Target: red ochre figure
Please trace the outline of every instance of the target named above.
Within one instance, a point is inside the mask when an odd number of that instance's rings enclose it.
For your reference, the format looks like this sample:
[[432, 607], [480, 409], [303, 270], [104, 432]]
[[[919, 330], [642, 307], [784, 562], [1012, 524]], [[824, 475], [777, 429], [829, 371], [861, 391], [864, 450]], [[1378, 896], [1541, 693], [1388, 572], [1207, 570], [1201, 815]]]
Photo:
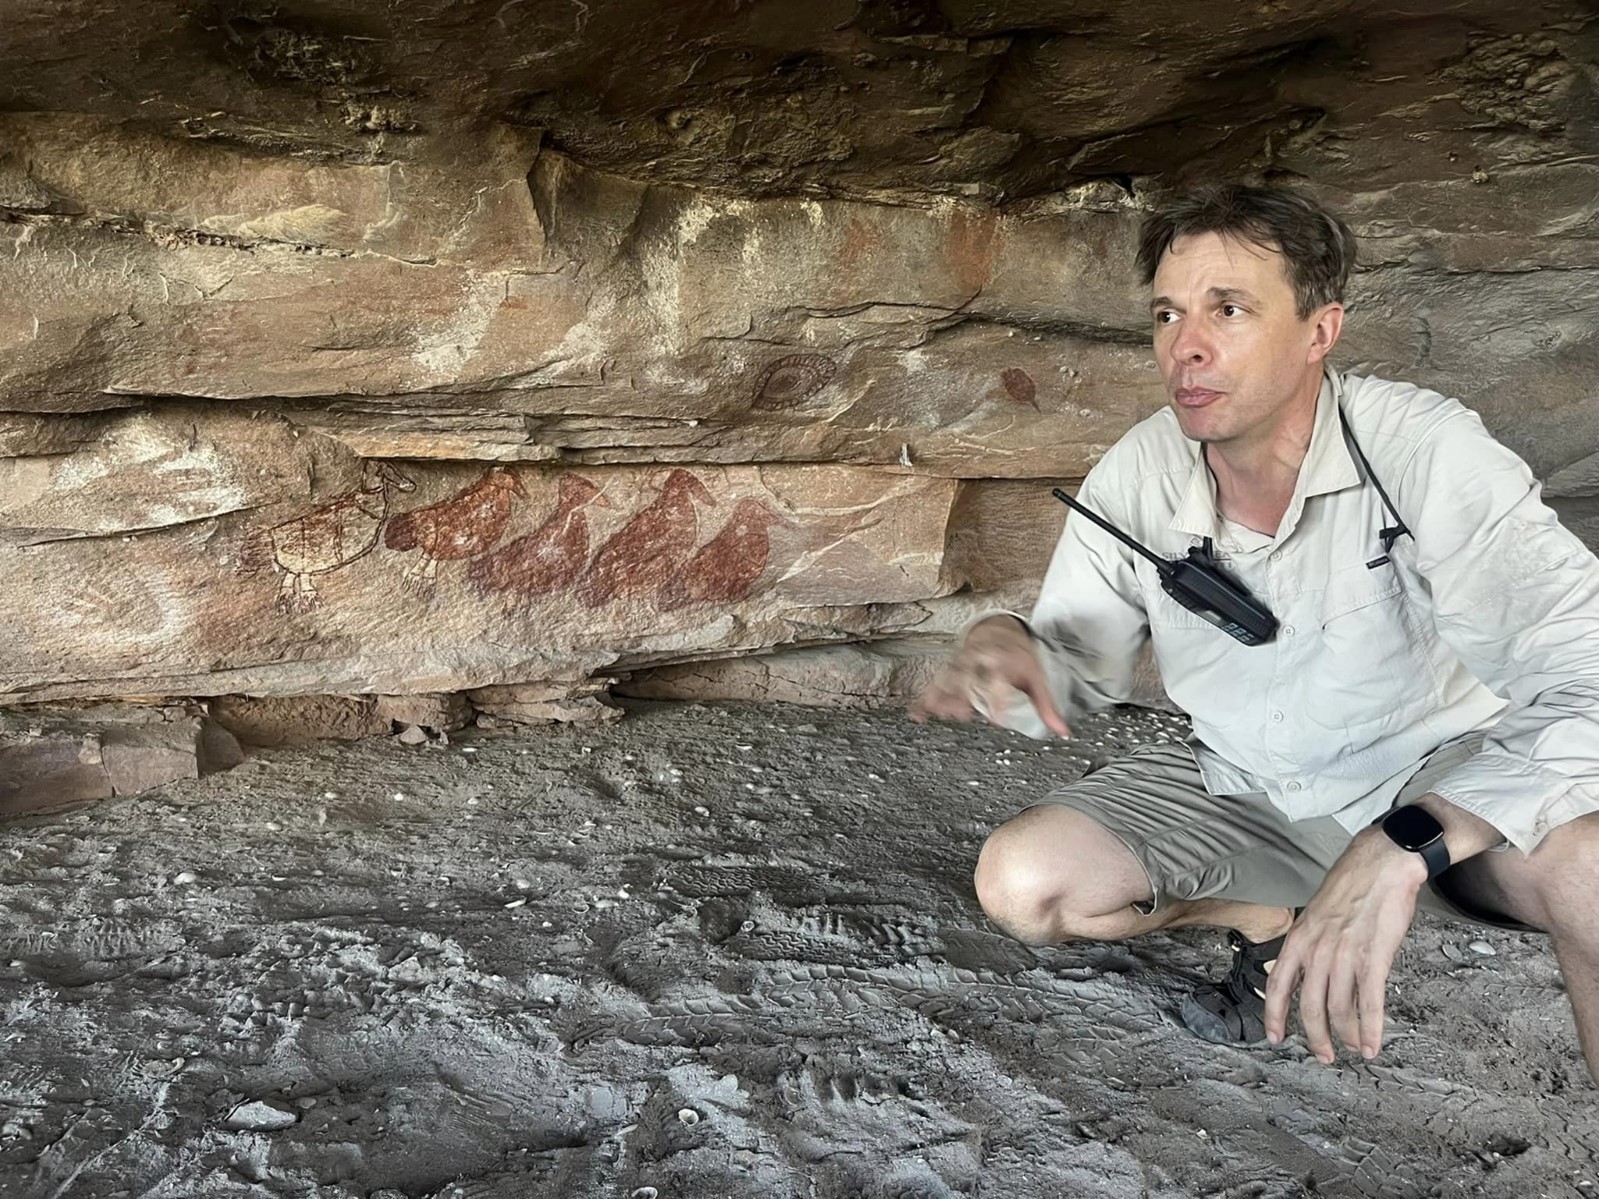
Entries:
[[559, 476], [557, 510], [539, 528], [470, 563], [467, 578], [480, 593], [509, 592], [525, 597], [550, 594], [570, 586], [581, 575], [589, 555], [589, 527], [584, 507], [592, 502], [596, 507], [612, 506], [592, 481], [571, 472]]
[[598, 607], [616, 600], [654, 590], [673, 575], [693, 548], [698, 532], [694, 498], [714, 507], [716, 502], [700, 481], [686, 470], [673, 470], [657, 499], [605, 542], [579, 585], [579, 596], [588, 607]]
[[675, 576], [662, 587], [657, 599], [657, 608], [670, 610], [695, 603], [735, 601], [746, 598], [766, 568], [770, 557], [769, 525], [782, 522], [780, 517], [759, 500], [748, 498], [739, 501], [728, 521], [713, 539], [700, 548]]
[[1036, 400], [1037, 389], [1035, 381], [1027, 372], [1019, 368], [1011, 367], [1001, 372], [1001, 381], [1008, 395], [1017, 402], [1032, 406], [1041, 412]]
[[408, 591], [425, 595], [433, 592], [439, 561], [464, 559], [484, 552], [500, 538], [511, 515], [513, 495], [526, 497], [525, 489], [513, 473], [504, 467], [493, 467], [475, 483], [446, 500], [395, 516], [385, 531], [385, 546], [398, 551], [421, 550], [421, 559], [407, 568], [402, 583]]
[[264, 535], [277, 571], [281, 574], [276, 605], [280, 612], [302, 614], [317, 610], [323, 604], [313, 577], [340, 569], [367, 555], [374, 547], [387, 514], [392, 493], [414, 491], [415, 482], [385, 463], [365, 461], [361, 486], [300, 517], [285, 521], [267, 530]]

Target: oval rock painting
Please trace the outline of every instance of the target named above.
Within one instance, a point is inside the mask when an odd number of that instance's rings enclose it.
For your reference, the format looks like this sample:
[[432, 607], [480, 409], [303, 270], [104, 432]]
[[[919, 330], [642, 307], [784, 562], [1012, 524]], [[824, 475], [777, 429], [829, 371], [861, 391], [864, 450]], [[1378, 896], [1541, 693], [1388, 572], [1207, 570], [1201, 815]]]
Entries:
[[837, 367], [832, 360], [820, 354], [800, 353], [783, 356], [768, 364], [756, 381], [752, 406], [759, 409], [782, 411], [799, 407], [823, 388], [836, 375]]

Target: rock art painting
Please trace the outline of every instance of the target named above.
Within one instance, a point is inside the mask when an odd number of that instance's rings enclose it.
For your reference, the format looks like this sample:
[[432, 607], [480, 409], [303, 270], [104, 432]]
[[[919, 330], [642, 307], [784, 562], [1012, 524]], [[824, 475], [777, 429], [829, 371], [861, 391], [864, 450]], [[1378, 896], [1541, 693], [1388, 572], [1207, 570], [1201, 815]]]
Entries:
[[746, 599], [768, 565], [771, 549], [768, 528], [774, 523], [787, 523], [758, 499], [744, 498], [737, 503], [730, 518], [720, 531], [694, 554], [682, 568], [663, 585], [657, 597], [657, 608], [671, 610], [696, 603], [726, 602]]
[[1001, 374], [1001, 381], [1009, 397], [1019, 403], [1029, 405], [1040, 411], [1036, 398], [1037, 390], [1035, 381], [1026, 371], [1019, 368], [1012, 367], [1004, 370]]
[[477, 596], [501, 598], [508, 613], [536, 599], [571, 591], [591, 610], [652, 593], [657, 611], [672, 611], [698, 604], [731, 603], [748, 598], [771, 562], [770, 527], [793, 524], [759, 498], [738, 498], [722, 527], [699, 548], [699, 508], [720, 506], [703, 481], [687, 470], [672, 469], [654, 499], [630, 518], [591, 555], [591, 509], [614, 509], [614, 502], [591, 477], [570, 470], [557, 477], [555, 510], [535, 529], [496, 547], [512, 518], [515, 499], [528, 494], [513, 472], [498, 466], [444, 501], [389, 516], [391, 495], [415, 490], [414, 481], [384, 463], [368, 462], [361, 486], [306, 515], [277, 525], [258, 539], [269, 547], [281, 579], [277, 606], [283, 612], [306, 613], [322, 604], [313, 578], [364, 558], [380, 541], [395, 552], [420, 554], [403, 575], [402, 586], [411, 594], [433, 594], [439, 562], [469, 559], [465, 577]]
[[410, 593], [425, 596], [433, 594], [439, 562], [475, 557], [492, 547], [501, 537], [510, 518], [515, 497], [526, 497], [526, 490], [514, 474], [504, 467], [492, 467], [476, 482], [446, 500], [394, 516], [384, 533], [385, 546], [396, 551], [420, 550], [420, 558], [407, 568], [401, 584]]
[[671, 471], [657, 499], [606, 541], [578, 586], [579, 598], [591, 608], [655, 590], [671, 578], [687, 561], [697, 538], [696, 499], [710, 507], [717, 503], [697, 477], [684, 470]]
[[783, 411], [799, 407], [823, 388], [835, 375], [837, 367], [831, 359], [816, 353], [799, 353], [778, 358], [764, 369], [755, 384], [752, 407], [770, 411]]
[[303, 516], [276, 525], [263, 534], [275, 568], [281, 576], [276, 604], [280, 612], [300, 614], [316, 611], [322, 603], [314, 577], [344, 568], [369, 553], [375, 546], [388, 512], [392, 494], [414, 491], [415, 482], [385, 463], [370, 461], [364, 464], [362, 485]]
[[582, 575], [589, 558], [590, 538], [586, 508], [590, 505], [603, 508], [612, 506], [595, 483], [581, 475], [568, 473], [559, 476], [556, 511], [540, 527], [473, 561], [468, 568], [468, 580], [480, 594], [503, 594], [522, 599], [552, 594], [568, 588]]

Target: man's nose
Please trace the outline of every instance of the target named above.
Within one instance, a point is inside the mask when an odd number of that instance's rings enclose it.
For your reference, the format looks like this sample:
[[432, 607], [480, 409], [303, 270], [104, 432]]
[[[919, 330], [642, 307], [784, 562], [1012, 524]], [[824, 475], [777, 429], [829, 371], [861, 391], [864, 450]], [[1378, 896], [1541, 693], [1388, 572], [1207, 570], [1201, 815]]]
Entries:
[[1200, 326], [1187, 320], [1180, 322], [1176, 335], [1171, 345], [1170, 352], [1175, 362], [1187, 365], [1198, 365], [1207, 362], [1211, 356], [1211, 351]]

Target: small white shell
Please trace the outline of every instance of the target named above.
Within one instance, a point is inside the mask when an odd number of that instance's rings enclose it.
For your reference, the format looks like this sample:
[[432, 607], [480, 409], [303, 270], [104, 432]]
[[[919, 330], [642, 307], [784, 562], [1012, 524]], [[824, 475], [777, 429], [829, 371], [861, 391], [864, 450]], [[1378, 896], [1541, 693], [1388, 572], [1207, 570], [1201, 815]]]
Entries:
[[677, 1116], [680, 1122], [686, 1126], [693, 1126], [700, 1122], [701, 1117], [698, 1112], [693, 1109], [685, 1108], [678, 1111]]
[[631, 1192], [630, 1199], [658, 1199], [659, 1192], [654, 1186], [641, 1186]]

